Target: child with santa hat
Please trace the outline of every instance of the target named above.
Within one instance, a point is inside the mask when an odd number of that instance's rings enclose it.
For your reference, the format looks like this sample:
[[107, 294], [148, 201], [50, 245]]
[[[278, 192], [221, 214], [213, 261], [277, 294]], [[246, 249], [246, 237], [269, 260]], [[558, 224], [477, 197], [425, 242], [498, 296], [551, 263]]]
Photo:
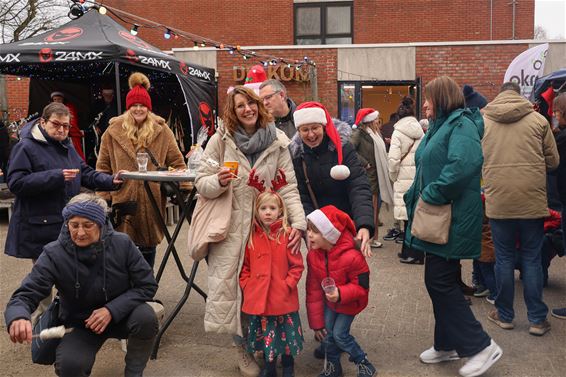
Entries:
[[347, 352], [358, 369], [358, 376], [372, 376], [376, 374], [376, 369], [368, 360], [365, 353], [350, 332], [350, 328], [355, 316], [367, 306], [369, 289], [369, 268], [363, 256], [355, 247], [354, 235], [356, 230], [352, 219], [345, 213], [330, 205], [314, 211], [307, 216], [308, 223], [307, 228], [309, 247], [307, 258], [308, 270], [306, 286], [307, 291], [306, 302], [309, 325], [315, 332], [315, 338], [323, 343], [325, 350], [325, 364], [320, 376], [331, 377], [342, 377], [342, 367], [340, 361], [341, 352]]

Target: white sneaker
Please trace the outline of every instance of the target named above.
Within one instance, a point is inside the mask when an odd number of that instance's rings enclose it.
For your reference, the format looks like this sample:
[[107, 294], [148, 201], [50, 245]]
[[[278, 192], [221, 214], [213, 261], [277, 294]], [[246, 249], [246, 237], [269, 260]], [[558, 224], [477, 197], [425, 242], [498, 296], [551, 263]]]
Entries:
[[430, 364], [438, 363], [448, 361], [458, 360], [459, 356], [455, 350], [449, 351], [437, 351], [434, 346], [421, 353], [419, 357], [421, 362], [425, 363]]
[[486, 372], [502, 355], [502, 350], [492, 339], [490, 345], [481, 351], [477, 354], [469, 358], [469, 359], [459, 371], [459, 374], [463, 377], [474, 377], [479, 376]]

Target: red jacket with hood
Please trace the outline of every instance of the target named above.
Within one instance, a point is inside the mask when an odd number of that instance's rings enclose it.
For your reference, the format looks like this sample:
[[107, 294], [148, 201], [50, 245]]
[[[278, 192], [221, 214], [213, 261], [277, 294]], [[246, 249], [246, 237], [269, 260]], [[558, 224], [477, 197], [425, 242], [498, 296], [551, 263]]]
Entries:
[[[307, 257], [308, 269], [306, 285], [306, 305], [310, 329], [319, 330], [325, 327], [324, 316], [325, 305], [337, 313], [355, 315], [361, 312], [368, 305], [369, 281], [369, 268], [363, 255], [355, 247], [353, 235], [346, 229], [342, 234], [333, 248], [329, 251], [318, 249], [309, 250]], [[334, 303], [327, 301], [320, 282], [326, 277], [333, 277], [340, 294], [339, 302]]]
[[[297, 286], [304, 269], [303, 259], [301, 253], [293, 254], [288, 246], [288, 234], [282, 234], [278, 239], [270, 239], [263, 228], [256, 222], [253, 224], [254, 230], [251, 236], [253, 246], [247, 245], [243, 265], [240, 274], [240, 283], [243, 293], [243, 302], [242, 311], [247, 314], [269, 316], [286, 314], [298, 311], [299, 307], [298, 292]], [[270, 237], [274, 238], [282, 225], [281, 221], [277, 221], [270, 226]]]

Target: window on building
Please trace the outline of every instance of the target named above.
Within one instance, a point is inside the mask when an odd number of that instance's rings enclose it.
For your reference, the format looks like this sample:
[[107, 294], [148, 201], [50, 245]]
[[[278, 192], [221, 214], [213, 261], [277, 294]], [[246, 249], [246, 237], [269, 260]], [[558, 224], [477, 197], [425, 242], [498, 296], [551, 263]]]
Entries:
[[295, 45], [334, 44], [351, 44], [353, 41], [352, 20], [353, 16], [352, 1], [336, 2], [316, 2], [294, 3], [295, 35]]

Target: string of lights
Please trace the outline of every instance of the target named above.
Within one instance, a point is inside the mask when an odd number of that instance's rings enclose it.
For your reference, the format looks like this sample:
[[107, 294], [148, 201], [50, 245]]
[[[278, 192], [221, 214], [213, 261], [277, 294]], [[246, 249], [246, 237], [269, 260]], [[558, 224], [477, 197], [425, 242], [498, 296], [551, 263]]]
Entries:
[[[259, 62], [265, 67], [281, 64], [286, 64], [288, 68], [295, 67], [296, 70], [300, 70], [304, 66], [310, 66], [315, 67], [316, 63], [307, 56], [304, 56], [302, 60], [291, 58], [280, 57], [243, 48], [239, 45], [232, 45], [217, 41], [170, 26], [162, 24], [116, 8], [93, 1], [87, 0], [73, 0], [73, 7], [78, 6], [83, 11], [79, 16], [77, 11], [73, 13], [75, 18], [82, 16], [87, 9], [86, 3], [103, 15], [109, 13], [124, 23], [131, 25], [130, 32], [133, 35], [137, 35], [141, 28], [154, 29], [159, 29], [163, 30], [163, 36], [165, 40], [184, 38], [192, 42], [194, 51], [206, 47], [213, 47], [219, 50], [227, 51], [231, 55], [239, 55], [245, 60], [254, 60]], [[69, 11], [69, 17], [73, 18], [71, 15], [72, 11]]]

